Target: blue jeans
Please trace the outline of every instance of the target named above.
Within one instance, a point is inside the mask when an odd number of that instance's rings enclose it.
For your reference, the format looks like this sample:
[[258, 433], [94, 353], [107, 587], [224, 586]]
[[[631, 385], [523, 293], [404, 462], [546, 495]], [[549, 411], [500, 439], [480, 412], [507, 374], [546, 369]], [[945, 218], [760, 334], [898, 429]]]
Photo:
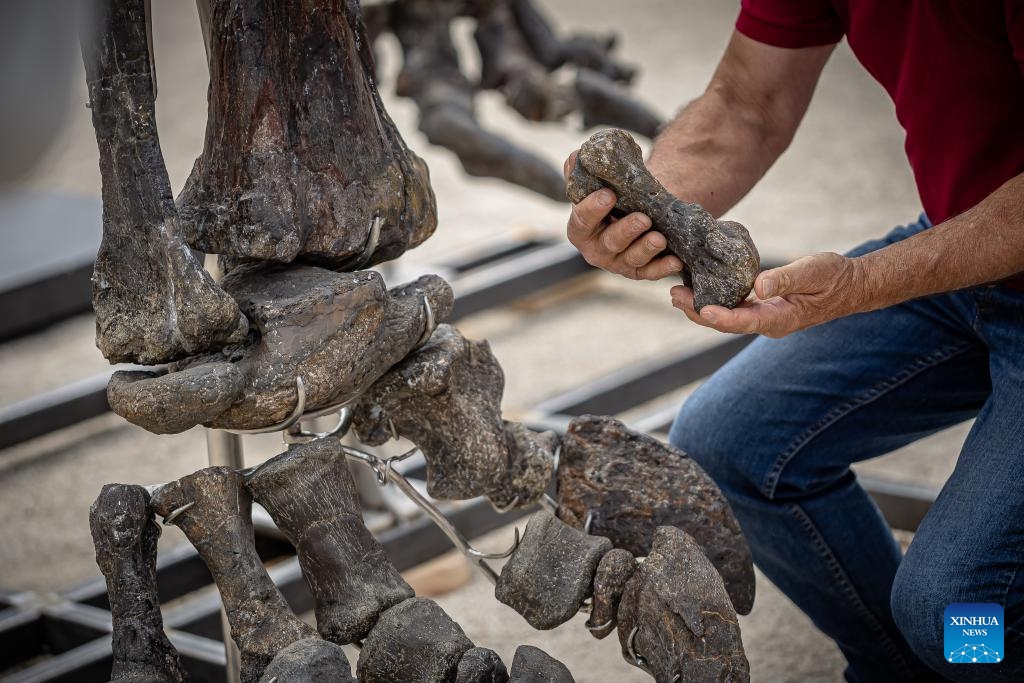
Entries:
[[[698, 461], [719, 484], [735, 511], [760, 569], [836, 642], [848, 660], [847, 681], [862, 683], [914, 680], [1024, 681], [1024, 293], [1001, 286], [983, 286], [912, 301], [879, 311], [851, 316], [779, 339], [759, 338], [707, 380], [684, 405], [671, 430], [670, 441]], [[977, 418], [952, 473], [904, 556], [876, 505], [859, 484], [849, 464], [881, 455], [970, 418]], [[988, 665], [949, 664], [944, 659], [943, 610], [951, 602], [997, 602], [1005, 607], [1005, 662]], [[903, 239], [930, 226], [925, 218], [851, 251], [857, 256]]]

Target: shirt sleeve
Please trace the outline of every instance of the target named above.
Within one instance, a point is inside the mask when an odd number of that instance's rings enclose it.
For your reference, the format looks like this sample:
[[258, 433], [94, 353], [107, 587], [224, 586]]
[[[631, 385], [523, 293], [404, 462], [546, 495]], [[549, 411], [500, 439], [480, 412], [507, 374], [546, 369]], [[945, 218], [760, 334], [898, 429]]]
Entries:
[[1008, 36], [1012, 47], [1014, 56], [1018, 62], [1022, 75], [1024, 75], [1024, 0], [1005, 0], [1004, 4]]
[[777, 47], [793, 49], [833, 44], [841, 40], [845, 32], [843, 23], [829, 0], [742, 0], [740, 13], [735, 28], [744, 35], [756, 41]]

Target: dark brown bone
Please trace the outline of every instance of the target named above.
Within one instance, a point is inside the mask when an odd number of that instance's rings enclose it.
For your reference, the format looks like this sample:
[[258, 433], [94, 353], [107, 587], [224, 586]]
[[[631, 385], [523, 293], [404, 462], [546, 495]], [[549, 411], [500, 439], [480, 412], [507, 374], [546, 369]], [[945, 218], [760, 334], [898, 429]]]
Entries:
[[629, 83], [635, 75], [635, 69], [611, 58], [610, 53], [615, 44], [614, 36], [575, 35], [564, 41], [558, 38], [549, 23], [530, 0], [511, 0], [512, 8], [518, 25], [533, 54], [551, 72], [567, 62], [598, 72], [615, 81]]
[[113, 374], [107, 387], [107, 398], [112, 410], [130, 422], [157, 434], [179, 433], [199, 424], [209, 422], [223, 413], [242, 397], [244, 378], [236, 365], [226, 362], [201, 365], [165, 375], [141, 371], [118, 371]]
[[259, 466], [246, 477], [247, 486], [256, 501], [262, 505], [296, 548], [303, 575], [313, 597], [318, 629], [324, 638], [341, 646], [364, 639], [377, 621], [378, 614], [414, 595], [363, 523], [355, 484], [338, 440], [328, 437], [293, 447]]
[[460, 658], [474, 646], [461, 628], [432, 600], [425, 598], [410, 598], [383, 612], [361, 648], [357, 665], [359, 683], [417, 683], [429, 681], [449, 681], [455, 678]]
[[241, 475], [225, 467], [212, 467], [201, 470], [161, 487], [150, 501], [153, 510], [164, 517], [190, 503], [173, 521], [186, 535], [210, 570], [221, 596], [234, 639], [241, 653], [241, 679], [243, 683], [257, 681], [278, 652], [295, 641], [316, 636], [316, 631], [295, 616], [270, 578], [256, 551], [251, 520], [251, 499], [243, 484]]
[[413, 442], [422, 450], [427, 462], [427, 487], [431, 496], [443, 499], [465, 499], [498, 491], [505, 480], [509, 458], [500, 410], [505, 375], [486, 342], [467, 341], [453, 326], [440, 325], [428, 343], [391, 369], [366, 391], [355, 405], [353, 425], [361, 441], [377, 446], [393, 436], [391, 429]]
[[603, 126], [611, 126], [624, 128], [653, 139], [657, 134], [662, 122], [659, 117], [644, 105], [631, 98], [629, 94], [604, 75], [581, 67], [578, 71], [575, 82], [575, 90], [578, 97], [584, 128]]
[[327, 683], [356, 683], [356, 679], [352, 676], [349, 661], [341, 647], [318, 638], [298, 640], [283, 649], [276, 655], [260, 679], [260, 683]]
[[569, 526], [545, 510], [540, 510], [530, 518], [522, 541], [502, 570], [495, 587], [495, 597], [521, 614], [532, 627], [542, 630], [552, 629], [572, 618], [591, 592], [595, 571], [602, 556], [613, 548], [611, 542], [605, 538], [587, 535]]
[[[428, 321], [421, 298], [427, 297], [437, 321], [450, 314], [453, 301], [451, 289], [441, 278], [431, 275], [389, 291], [377, 272], [336, 273], [311, 266], [282, 266], [275, 264], [255, 264], [238, 267], [223, 280], [224, 287], [237, 298], [243, 310], [251, 316], [256, 332], [248, 346], [236, 350], [234, 361], [246, 380], [241, 399], [207, 424], [216, 428], [251, 429], [278, 423], [288, 417], [297, 403], [296, 377], [303, 377], [307, 410], [352, 399], [414, 348], [424, 333]], [[195, 363], [218, 361], [218, 357], [194, 359]]]
[[628, 582], [618, 612], [618, 634], [624, 656], [630, 663], [634, 661], [628, 652], [631, 632], [636, 629], [632, 642], [634, 652], [643, 658], [647, 668], [659, 682], [679, 681], [716, 681], [739, 683], [749, 681], [749, 666], [744, 653], [737, 618], [718, 573], [689, 534], [673, 527], [658, 527], [650, 553]]
[[716, 220], [700, 206], [686, 203], [670, 194], [646, 169], [640, 148], [627, 132], [609, 128], [594, 134], [581, 147], [567, 185], [567, 195], [574, 203], [606, 185], [616, 192], [618, 199], [615, 209], [618, 213], [642, 212], [650, 216], [654, 229], [664, 234], [670, 251], [679, 257], [685, 265], [684, 280], [694, 289], [694, 305], [698, 310], [709, 303], [734, 308], [749, 294], [760, 267], [758, 252], [745, 228], [737, 223]]
[[748, 614], [754, 601], [755, 582], [751, 554], [739, 525], [721, 491], [699, 465], [683, 453], [651, 437], [631, 430], [613, 418], [601, 416], [580, 416], [571, 421], [562, 442], [558, 478], [559, 518], [580, 529], [591, 516], [589, 532], [609, 538], [616, 547], [624, 548], [639, 557], [648, 554], [657, 527], [665, 525], [678, 527], [694, 537], [721, 574], [737, 612]]
[[157, 540], [161, 533], [148, 506], [149, 496], [145, 489], [137, 485], [106, 484], [90, 509], [90, 528], [96, 551], [96, 561], [106, 580], [113, 629], [112, 638], [113, 663], [111, 681], [148, 681], [152, 683], [178, 683], [186, 679], [176, 651], [165, 635], [156, 584], [156, 562]]
[[357, 2], [342, 0], [282, 0], [268, 3], [257, 0], [213, 0], [211, 25], [209, 114], [205, 146], [179, 199], [190, 243], [208, 252], [289, 262], [298, 257], [333, 268], [349, 268], [363, 250], [374, 221], [381, 221], [380, 240], [372, 255], [359, 266], [390, 260], [427, 239], [436, 226], [436, 209], [425, 163], [406, 147], [380, 101], [373, 78], [373, 57], [361, 24]]
[[474, 647], [464, 653], [459, 662], [455, 679], [455, 683], [507, 683], [509, 676], [505, 665], [494, 651], [486, 648]]
[[550, 79], [547, 70], [535, 59], [515, 19], [509, 0], [474, 0], [470, 4], [478, 24], [474, 35], [481, 57], [480, 87], [499, 90], [505, 95], [507, 104], [528, 121], [555, 121], [563, 118], [575, 108], [570, 96]]
[[553, 473], [554, 455], [560, 441], [558, 435], [550, 431], [540, 433], [534, 432], [520, 423], [504, 421], [505, 442], [508, 450], [508, 465], [504, 481], [497, 490], [487, 495], [492, 503], [501, 509], [510, 506], [521, 507], [531, 504], [540, 498], [549, 486]]
[[511, 672], [510, 683], [575, 683], [573, 676], [566, 666], [561, 662], [555, 659], [539, 648], [527, 645], [522, 645], [517, 648], [514, 657]]
[[450, 24], [460, 13], [459, 4], [448, 0], [397, 0], [393, 7], [392, 28], [402, 47], [404, 63], [395, 88], [399, 95], [412, 98], [420, 111], [419, 127], [431, 143], [444, 147], [454, 152], [468, 175], [498, 178], [527, 188], [555, 200], [565, 201], [564, 179], [560, 171], [543, 159], [482, 128], [476, 119], [473, 104], [474, 88], [460, 71], [459, 59], [450, 35]]
[[96, 312], [96, 344], [110, 362], [162, 363], [217, 348], [229, 342], [243, 340], [247, 324], [234, 301], [216, 286], [183, 241], [155, 124], [153, 77], [149, 63], [144, 0], [104, 1], [97, 3], [97, 35], [82, 42], [92, 116], [99, 151], [103, 198], [103, 237], [93, 270], [93, 307]]
[[616, 615], [626, 584], [636, 570], [636, 562], [634, 556], [624, 549], [615, 548], [604, 555], [598, 565], [593, 582], [593, 602], [590, 617], [587, 624], [588, 629], [595, 638], [602, 639], [615, 630]]

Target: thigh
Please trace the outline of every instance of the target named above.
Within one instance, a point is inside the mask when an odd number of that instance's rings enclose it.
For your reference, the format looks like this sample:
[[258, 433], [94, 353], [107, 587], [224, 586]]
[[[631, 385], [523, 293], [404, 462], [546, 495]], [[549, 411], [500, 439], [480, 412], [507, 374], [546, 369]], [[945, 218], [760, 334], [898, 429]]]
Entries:
[[685, 404], [674, 423], [670, 437], [673, 444], [690, 453], [718, 478], [740, 477], [758, 488], [761, 494], [770, 498], [798, 495], [832, 483], [847, 472], [850, 463], [884, 454], [922, 437], [975, 416], [989, 395], [988, 353], [971, 326], [976, 312], [970, 293], [954, 293], [917, 300], [883, 310], [847, 317], [778, 340], [758, 338], [704, 383]]

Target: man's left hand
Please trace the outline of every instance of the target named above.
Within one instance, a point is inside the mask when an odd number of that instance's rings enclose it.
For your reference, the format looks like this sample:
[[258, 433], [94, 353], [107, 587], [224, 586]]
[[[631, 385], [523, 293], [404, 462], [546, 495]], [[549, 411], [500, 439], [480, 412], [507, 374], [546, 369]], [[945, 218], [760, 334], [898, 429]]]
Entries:
[[681, 310], [693, 322], [722, 332], [759, 334], [776, 338], [862, 310], [857, 306], [860, 298], [858, 268], [853, 260], [835, 253], [821, 253], [801, 258], [789, 265], [761, 272], [756, 279], [753, 292], [746, 300], [734, 309], [711, 305], [703, 307], [699, 314], [694, 310], [692, 289], [682, 286], [673, 287], [671, 291], [673, 306]]

